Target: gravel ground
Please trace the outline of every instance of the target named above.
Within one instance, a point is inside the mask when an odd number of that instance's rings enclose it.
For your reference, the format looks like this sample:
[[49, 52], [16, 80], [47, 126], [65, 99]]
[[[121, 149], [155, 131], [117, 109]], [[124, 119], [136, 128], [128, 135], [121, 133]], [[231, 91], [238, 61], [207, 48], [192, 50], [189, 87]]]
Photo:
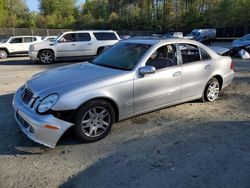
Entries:
[[62, 62], [47, 66], [31, 64], [25, 57], [19, 57], [0, 62], [0, 181], [0, 188], [19, 187], [151, 187], [250, 187], [250, 181], [250, 61], [235, 60], [236, 77], [233, 83], [225, 89], [218, 100], [212, 103], [203, 103], [195, 101], [172, 107], [137, 117], [114, 125], [111, 134], [99, 142], [88, 144], [82, 144], [75, 141], [70, 132], [64, 135], [55, 149], [50, 149], [35, 143], [27, 138], [20, 130], [13, 117], [11, 103], [15, 90], [34, 74], [38, 72], [68, 64]]

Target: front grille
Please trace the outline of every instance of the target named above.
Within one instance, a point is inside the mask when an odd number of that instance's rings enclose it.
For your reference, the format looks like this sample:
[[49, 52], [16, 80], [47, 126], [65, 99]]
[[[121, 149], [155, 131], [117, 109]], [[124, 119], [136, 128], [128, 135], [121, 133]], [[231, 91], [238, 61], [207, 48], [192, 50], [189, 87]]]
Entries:
[[24, 103], [28, 104], [31, 100], [33, 96], [33, 94], [30, 90], [26, 89], [25, 89], [21, 92], [23, 92], [22, 95], [22, 99]]

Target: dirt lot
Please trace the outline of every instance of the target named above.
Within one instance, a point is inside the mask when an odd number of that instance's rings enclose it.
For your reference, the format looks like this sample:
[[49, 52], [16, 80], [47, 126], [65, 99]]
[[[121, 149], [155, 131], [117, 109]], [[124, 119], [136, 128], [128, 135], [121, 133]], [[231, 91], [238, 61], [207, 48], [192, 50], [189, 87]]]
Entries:
[[20, 130], [13, 117], [11, 103], [14, 91], [35, 73], [67, 64], [68, 63], [59, 63], [47, 66], [30, 64], [24, 57], [20, 58], [12, 58], [0, 62], [0, 179], [0, 187], [82, 187], [188, 187], [250, 187], [250, 61], [235, 60], [236, 77], [232, 85], [224, 90], [218, 101], [211, 103], [203, 103], [196, 101], [168, 108], [121, 122], [115, 125], [110, 135], [98, 142], [89, 144], [81, 144], [74, 140], [70, 133], [64, 135], [55, 149], [50, 149], [35, 143], [27, 138]]

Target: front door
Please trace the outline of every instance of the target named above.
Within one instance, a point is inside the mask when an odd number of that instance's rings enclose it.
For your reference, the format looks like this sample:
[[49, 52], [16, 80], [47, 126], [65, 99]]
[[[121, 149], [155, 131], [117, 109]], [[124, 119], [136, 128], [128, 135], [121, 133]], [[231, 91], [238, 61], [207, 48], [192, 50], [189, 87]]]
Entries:
[[78, 39], [77, 34], [73, 33], [68, 33], [64, 35], [58, 40], [58, 42], [54, 44], [57, 51], [57, 56], [60, 57], [77, 57], [78, 55]]
[[25, 52], [24, 45], [22, 37], [15, 37], [11, 39], [9, 43], [9, 52], [12, 53], [18, 53]]
[[170, 103], [176, 101], [180, 99], [182, 78], [182, 71], [181, 67], [177, 61], [177, 53], [175, 44], [170, 44], [161, 47], [156, 50], [151, 56], [148, 60], [145, 65], [152, 66], [156, 68], [156, 72], [152, 74], [147, 74], [143, 76], [139, 76], [134, 79], [134, 96], [135, 112], [138, 112], [148, 110], [152, 108], [156, 108], [161, 106], [165, 106]]

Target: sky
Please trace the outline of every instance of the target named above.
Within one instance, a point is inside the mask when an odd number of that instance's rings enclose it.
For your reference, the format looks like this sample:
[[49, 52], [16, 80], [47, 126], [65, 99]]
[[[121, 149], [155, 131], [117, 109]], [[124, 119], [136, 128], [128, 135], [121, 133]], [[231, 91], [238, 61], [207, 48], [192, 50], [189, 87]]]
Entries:
[[[26, 4], [27, 4], [29, 9], [31, 10], [29, 11], [39, 11], [39, 5], [38, 0], [25, 0]], [[85, 2], [85, 0], [77, 0], [77, 4], [79, 4]]]

